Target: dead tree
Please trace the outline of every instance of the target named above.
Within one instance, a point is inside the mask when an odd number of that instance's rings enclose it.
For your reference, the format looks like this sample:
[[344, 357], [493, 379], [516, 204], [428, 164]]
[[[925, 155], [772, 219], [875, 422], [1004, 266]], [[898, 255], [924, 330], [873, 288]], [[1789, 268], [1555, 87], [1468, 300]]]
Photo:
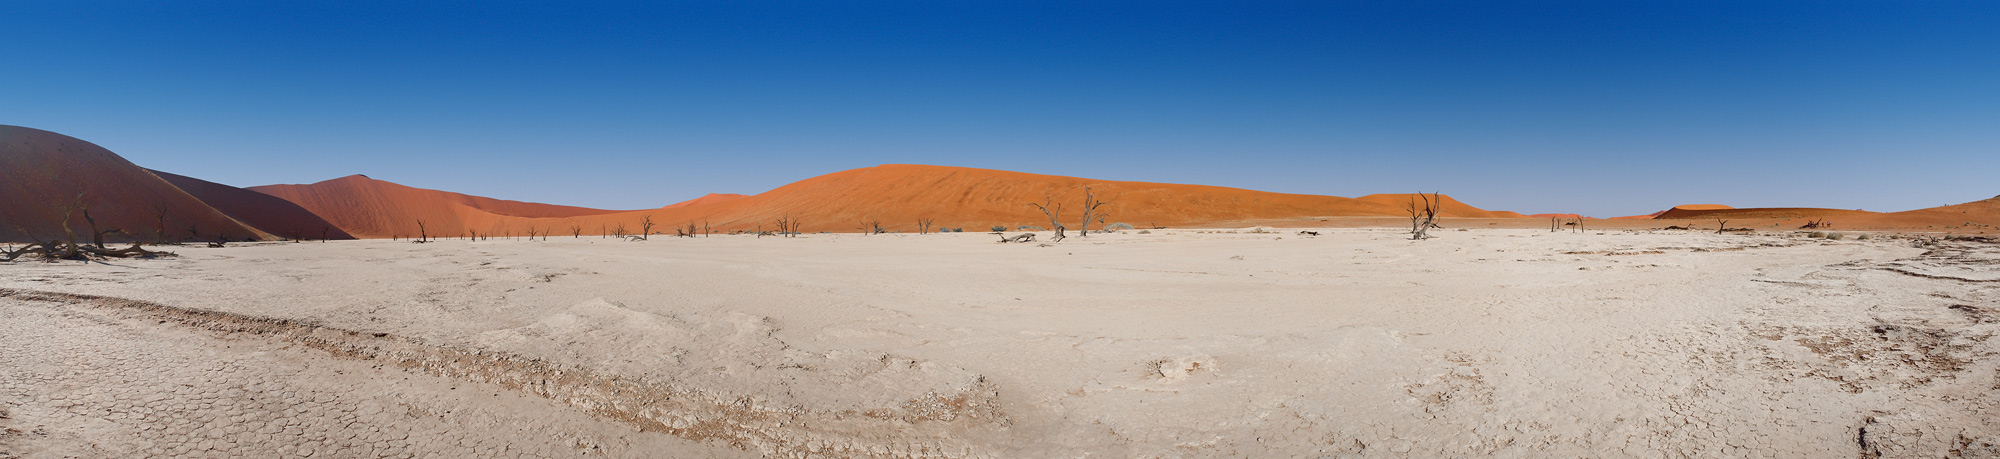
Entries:
[[622, 239], [625, 238], [628, 232], [624, 224], [620, 222], [615, 228], [612, 234]]
[[1718, 228], [1717, 233], [1724, 233], [1727, 229], [1727, 220], [1718, 217], [1714, 219], [1718, 222]]
[[1012, 242], [1017, 243], [1022, 243], [1033, 242], [1035, 238], [1035, 233], [1024, 233], [1011, 237], [1002, 236], [999, 242], [1004, 243]]
[[650, 230], [655, 224], [650, 215], [644, 217], [641, 224], [642, 228], [642, 233], [639, 237], [639, 240], [649, 240]]
[[168, 232], [166, 221], [169, 209], [165, 203], [156, 203], [154, 206], [156, 221], [156, 237], [154, 242], [157, 244], [167, 244]]
[[[1052, 197], [1048, 197], [1043, 204], [1028, 203], [1029, 206], [1039, 209], [1050, 220], [1050, 228], [1057, 228], [1061, 226], [1058, 221], [1062, 206], [1060, 203], [1054, 203]], [[1053, 209], [1049, 206], [1053, 204]]]
[[[1079, 236], [1087, 238], [1089, 225], [1093, 220], [1093, 215], [1097, 212], [1097, 208], [1108, 203], [1096, 200], [1093, 190], [1087, 185], [1084, 192], [1083, 213]], [[1100, 214], [1098, 220], [1101, 224], [1102, 218]]]
[[100, 231], [97, 226], [94, 220], [91, 216], [87, 207], [81, 209], [82, 215], [90, 228], [93, 246], [98, 249], [105, 249], [103, 238], [106, 235], [116, 233], [122, 233], [121, 229], [111, 229]]
[[929, 229], [933, 224], [934, 220], [930, 218], [919, 218], [917, 221], [917, 226], [919, 229], [920, 235], [927, 234]]
[[791, 237], [790, 230], [791, 226], [793, 223], [788, 214], [784, 214], [776, 219], [777, 230], [778, 234], [784, 237]]
[[1823, 219], [1813, 219], [1801, 227], [1801, 229], [1808, 229], [1831, 228], [1832, 223]]
[[[103, 236], [123, 232], [117, 229], [99, 230], [84, 201], [84, 194], [79, 193], [69, 206], [56, 206], [63, 212], [61, 226], [67, 239], [43, 241], [18, 225], [14, 228], [34, 242], [20, 249], [9, 248], [0, 251], [0, 261], [10, 262], [20, 258], [30, 256], [51, 262], [62, 260], [92, 261], [93, 259], [112, 258], [173, 256], [168, 252], [156, 252], [143, 249], [140, 242], [135, 241], [130, 248], [114, 250], [104, 247]], [[92, 244], [87, 246], [78, 244], [69, 225], [69, 219], [76, 212], [80, 212], [91, 230]]]
[[[1060, 203], [1054, 203], [1052, 197], [1048, 197], [1043, 204], [1028, 203], [1028, 205], [1035, 207], [1042, 211], [1050, 221], [1050, 225], [1054, 232], [1051, 242], [1058, 242], [1065, 238], [1065, 228], [1058, 222], [1060, 213], [1062, 206]], [[1050, 204], [1054, 205], [1053, 209], [1050, 208]]]
[[415, 243], [427, 243], [431, 241], [428, 238], [427, 229], [425, 223], [419, 219], [416, 223], [420, 231], [420, 238], [413, 241]]
[[[1412, 226], [1411, 234], [1413, 240], [1421, 240], [1433, 237], [1427, 234], [1429, 229], [1442, 228], [1435, 222], [1442, 203], [1441, 199], [1436, 192], [1429, 195], [1418, 192], [1406, 205], [1406, 212], [1410, 215]], [[1418, 201], [1420, 197], [1422, 200], [1421, 207]]]
[[569, 227], [575, 240], [575, 238], [580, 238], [580, 235], [583, 229], [581, 226], [573, 225]]
[[702, 231], [703, 237], [709, 237], [712, 233], [709, 219], [704, 219], [702, 226]]

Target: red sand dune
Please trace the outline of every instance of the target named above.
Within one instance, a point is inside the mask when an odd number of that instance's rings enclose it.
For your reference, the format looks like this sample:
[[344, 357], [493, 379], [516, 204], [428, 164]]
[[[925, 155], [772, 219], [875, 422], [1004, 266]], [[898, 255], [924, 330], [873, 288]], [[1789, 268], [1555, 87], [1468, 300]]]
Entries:
[[1660, 215], [1659, 219], [1723, 219], [1732, 220], [1731, 226], [1736, 226], [1738, 221], [1750, 226], [1761, 224], [1782, 228], [1794, 228], [1816, 219], [1836, 229], [1943, 232], [1967, 232], [1988, 233], [2000, 231], [2000, 195], [1995, 198], [1948, 206], [1887, 213], [1858, 210], [1815, 208], [1744, 208], [1690, 209], [1686, 206], [1677, 207]]
[[[294, 201], [363, 238], [416, 234], [415, 219], [423, 217], [431, 234], [457, 236], [466, 230], [499, 235], [524, 235], [528, 229], [566, 234], [573, 225], [592, 235], [622, 225], [635, 234], [642, 220], [650, 215], [658, 226], [653, 231], [672, 234], [672, 228], [706, 221], [714, 231], [775, 229], [775, 220], [787, 215], [802, 222], [802, 231], [852, 232], [875, 220], [891, 231], [915, 231], [918, 218], [933, 218], [937, 227], [960, 227], [982, 232], [991, 226], [1049, 226], [1048, 218], [1030, 205], [1052, 197], [1062, 208], [1060, 223], [1073, 230], [1081, 225], [1082, 190], [1089, 184], [1100, 200], [1110, 202], [1098, 210], [1107, 216], [1102, 223], [1124, 222], [1137, 226], [1167, 225], [1172, 226], [1256, 219], [1338, 216], [1402, 216], [1408, 195], [1373, 195], [1363, 199], [1263, 192], [1211, 186], [1109, 181], [971, 168], [912, 165], [888, 165], [837, 172], [792, 183], [762, 194], [721, 199], [716, 194], [685, 204], [647, 210], [523, 218], [447, 203], [454, 194], [352, 177], [312, 185], [251, 188]], [[1519, 217], [1517, 213], [1480, 210], [1445, 196], [1445, 217]]]
[[1736, 218], [1740, 219], [1765, 218], [1791, 219], [1796, 218], [1825, 218], [1848, 217], [1861, 214], [1869, 214], [1869, 212], [1854, 210], [1815, 208], [1738, 208], [1716, 209], [1689, 209], [1677, 207], [1660, 214], [1656, 219], [1695, 219]]
[[240, 222], [274, 235], [298, 239], [354, 239], [336, 225], [289, 201], [269, 195], [248, 190], [156, 170], [147, 170], [209, 205]]
[[[268, 238], [272, 235], [242, 224], [158, 176], [97, 145], [57, 133], [21, 127], [0, 125], [0, 198], [0, 240], [25, 241], [37, 238], [44, 240], [67, 237], [63, 233], [60, 206], [68, 205], [82, 192], [85, 203], [100, 229], [123, 229], [129, 234], [107, 236], [108, 240], [156, 239], [161, 228], [158, 213], [165, 210], [165, 232], [174, 239], [190, 239], [189, 227], [193, 226], [199, 240], [212, 240], [220, 236], [235, 240]], [[88, 240], [88, 226], [80, 212], [71, 216], [69, 226], [77, 239]]]
[[1677, 209], [1692, 211], [1695, 210], [1705, 210], [1734, 209], [1728, 205], [1712, 204], [1687, 204], [1673, 207], [1673, 208], [1644, 215], [1614, 217], [1608, 218], [1611, 220], [1632, 220], [1655, 219], [1672, 210]]
[[[1523, 218], [1528, 217], [1513, 211], [1487, 211], [1465, 204], [1454, 199], [1449, 195], [1439, 195], [1444, 204], [1440, 212], [1440, 216], [1459, 218]], [[1398, 215], [1405, 215], [1405, 209], [1411, 204], [1414, 198], [1417, 205], [1421, 205], [1422, 201], [1416, 194], [1373, 194], [1356, 198], [1357, 200], [1387, 205], [1398, 210]]]
[[665, 206], [664, 208], [675, 208], [684, 207], [701, 204], [711, 204], [736, 200], [748, 197], [749, 195], [721, 193], [723, 194], [711, 193], [701, 197]]
[[434, 190], [414, 188], [384, 181], [374, 180], [362, 175], [353, 175], [306, 185], [271, 185], [251, 187], [247, 189], [293, 202], [358, 237], [415, 236], [419, 234], [418, 220], [423, 222], [429, 235], [461, 234], [468, 229], [485, 231], [491, 226], [515, 219], [526, 220], [608, 214], [616, 211], [493, 199]]

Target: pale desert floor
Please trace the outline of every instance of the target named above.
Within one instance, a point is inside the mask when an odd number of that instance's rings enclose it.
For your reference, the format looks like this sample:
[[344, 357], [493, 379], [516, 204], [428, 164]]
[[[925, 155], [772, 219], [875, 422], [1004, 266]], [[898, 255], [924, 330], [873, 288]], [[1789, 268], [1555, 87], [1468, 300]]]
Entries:
[[402, 242], [264, 243], [219, 249], [181, 247], [176, 259], [0, 264], [0, 457], [550, 457], [1316, 457], [1997, 457], [2000, 448], [2000, 245], [1884, 238], [1832, 241], [1793, 236], [1481, 229], [1413, 242], [1394, 229], [1329, 229], [1311, 237], [1281, 232], [1186, 230], [1094, 235], [1049, 246], [993, 243], [991, 234], [671, 238]]

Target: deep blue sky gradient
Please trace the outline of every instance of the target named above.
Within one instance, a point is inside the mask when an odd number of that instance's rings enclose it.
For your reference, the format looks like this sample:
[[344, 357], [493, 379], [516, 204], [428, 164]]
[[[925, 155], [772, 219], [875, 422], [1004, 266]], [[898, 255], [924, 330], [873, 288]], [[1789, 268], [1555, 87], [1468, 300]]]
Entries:
[[1990, 198], [2000, 187], [2000, 2], [1707, 2], [1001, 2], [997, 1], [530, 3], [504, 2], [0, 1], [0, 122], [56, 131], [99, 143], [144, 166], [239, 186], [311, 182], [357, 173], [414, 186], [502, 198], [619, 209], [654, 207], [712, 192], [756, 193], [814, 175], [887, 163], [954, 165], [1107, 179], [1190, 183], [1341, 196], [1437, 189], [1484, 208], [1610, 216], [1640, 214], [1683, 203], [1904, 210]]

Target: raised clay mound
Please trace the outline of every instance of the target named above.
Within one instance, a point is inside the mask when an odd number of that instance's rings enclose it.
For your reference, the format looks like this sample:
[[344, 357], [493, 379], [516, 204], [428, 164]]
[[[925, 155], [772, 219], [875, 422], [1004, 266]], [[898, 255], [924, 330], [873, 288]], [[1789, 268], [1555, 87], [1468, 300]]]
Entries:
[[[164, 211], [165, 237], [174, 240], [213, 240], [220, 237], [236, 240], [268, 238], [272, 235], [242, 224], [158, 176], [97, 145], [57, 133], [22, 127], [0, 125], [0, 198], [0, 240], [20, 242], [72, 237], [64, 234], [61, 207], [69, 205], [80, 194], [100, 230], [121, 229], [126, 233], [109, 235], [106, 241], [154, 240], [162, 237], [160, 212]], [[69, 227], [76, 239], [89, 240], [89, 227], [80, 211], [70, 216]]]
[[244, 189], [156, 170], [148, 171], [236, 220], [270, 234], [297, 239], [354, 239], [350, 235], [311, 212], [287, 200]]
[[419, 234], [418, 221], [425, 222], [424, 230], [431, 235], [457, 235], [467, 230], [484, 231], [489, 227], [504, 226], [509, 221], [574, 217], [612, 213], [617, 211], [494, 199], [435, 190], [414, 188], [357, 174], [307, 185], [270, 185], [252, 187], [248, 189], [293, 202], [358, 237], [385, 238], [395, 236], [415, 236]]

